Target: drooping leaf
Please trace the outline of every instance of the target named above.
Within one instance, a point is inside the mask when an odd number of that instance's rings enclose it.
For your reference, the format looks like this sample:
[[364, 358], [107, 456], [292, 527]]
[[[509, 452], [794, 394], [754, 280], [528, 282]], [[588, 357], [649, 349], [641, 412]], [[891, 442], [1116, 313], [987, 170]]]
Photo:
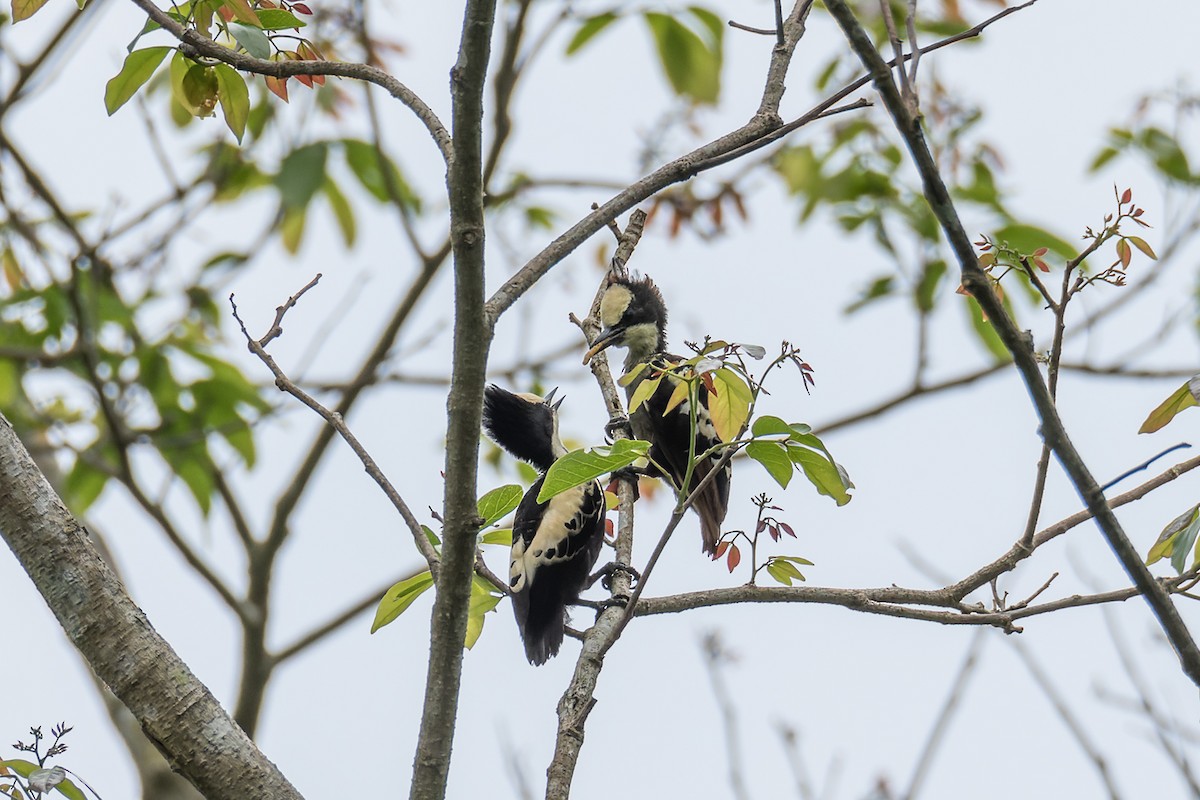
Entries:
[[982, 311], [976, 300], [972, 297], [967, 297], [966, 304], [972, 326], [979, 339], [998, 362], [1006, 362], [1011, 360], [1011, 355], [992, 325], [984, 319]]
[[537, 499], [541, 504], [564, 491], [630, 465], [647, 454], [650, 446], [649, 442], [639, 440], [619, 439], [610, 447], [599, 447], [588, 450], [579, 450], [571, 452], [557, 460], [548, 471]]
[[1151, 246], [1142, 238], [1135, 236], [1130, 236], [1125, 238], [1145, 255], [1152, 260], [1157, 260], [1157, 256]]
[[317, 142], [295, 149], [285, 157], [274, 180], [285, 208], [305, 208], [325, 182], [328, 145], [324, 142]]
[[65, 478], [63, 489], [64, 498], [75, 515], [82, 515], [99, 496], [107, 483], [109, 475], [85, 462], [79, 457]]
[[578, 29], [568, 44], [565, 52], [568, 56], [574, 54], [611, 24], [619, 18], [618, 14], [612, 10], [587, 18]]
[[343, 139], [341, 142], [347, 164], [362, 186], [380, 202], [392, 202], [392, 191], [400, 205], [414, 211], [419, 211], [421, 207], [421, 200], [405, 179], [395, 163], [384, 155], [373, 145], [365, 141], [354, 139]]
[[477, 513], [484, 521], [481, 527], [486, 528], [499, 521], [517, 508], [524, 494], [522, 487], [514, 484], [509, 484], [490, 490], [479, 498], [477, 505]]
[[381, 628], [389, 624], [397, 618], [425, 591], [433, 585], [433, 576], [428, 570], [394, 584], [384, 595], [377, 607], [375, 616], [370, 630], [372, 634]]
[[157, 46], [134, 51], [127, 56], [118, 74], [108, 81], [105, 92], [105, 109], [110, 116], [136, 94], [137, 90], [149, 80], [172, 48], [164, 46]]
[[792, 461], [804, 472], [805, 476], [816, 488], [819, 493], [831, 497], [839, 507], [853, 499], [848, 490], [854, 487], [842, 469], [825, 454], [797, 445], [788, 446], [788, 453]]
[[762, 465], [771, 476], [785, 490], [793, 475], [793, 465], [786, 446], [775, 441], [753, 441], [746, 446], [745, 451], [748, 456]]
[[502, 597], [489, 583], [476, 575], [473, 579], [468, 612], [467, 628], [464, 645], [469, 650], [474, 646], [482, 632], [486, 614], [494, 609]]
[[712, 43], [711, 47], [697, 34], [673, 16], [654, 12], [645, 12], [644, 17], [654, 38], [661, 65], [674, 91], [678, 94], [700, 104], [713, 104], [718, 100], [720, 89], [720, 72], [722, 55], [719, 40]]
[[1150, 413], [1139, 429], [1138, 433], [1152, 433], [1164, 427], [1180, 412], [1185, 409], [1200, 404], [1196, 396], [1200, 389], [1200, 375], [1197, 375], [1184, 384]]
[[[40, 771], [46, 772], [38, 764], [22, 759], [8, 758], [0, 762], [12, 772], [28, 780]], [[64, 777], [60, 779], [56, 776], [53, 786], [58, 792], [70, 800], [86, 800], [83, 792], [68, 779]]]
[[322, 187], [327, 200], [334, 213], [335, 219], [342, 234], [344, 244], [348, 247], [352, 247], [356, 239], [356, 221], [351, 205], [332, 178], [327, 177]]
[[237, 71], [225, 64], [219, 64], [214, 67], [218, 85], [218, 94], [223, 116], [229, 129], [234, 135], [239, 143], [241, 143], [245, 130], [250, 108], [249, 91], [244, 79]]
[[710, 394], [708, 401], [709, 411], [718, 436], [724, 442], [730, 442], [736, 438], [749, 415], [749, 407], [753, 396], [749, 387], [739, 375], [729, 368], [723, 368], [712, 373], [716, 391], [715, 396]]

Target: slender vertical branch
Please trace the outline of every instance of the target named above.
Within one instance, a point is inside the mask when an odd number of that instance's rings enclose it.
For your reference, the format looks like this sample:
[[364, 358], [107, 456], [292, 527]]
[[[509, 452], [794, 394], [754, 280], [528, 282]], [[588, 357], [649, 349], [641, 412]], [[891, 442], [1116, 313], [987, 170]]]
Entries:
[[484, 222], [482, 144], [483, 95], [496, 9], [496, 0], [470, 0], [466, 5], [457, 63], [451, 71], [452, 109], [452, 142], [447, 179], [454, 272], [455, 316], [452, 381], [448, 401], [448, 428], [445, 473], [443, 552], [433, 611], [431, 644], [421, 727], [415, 755], [410, 798], [414, 800], [441, 800], [445, 795], [461, 679], [462, 656], [476, 547], [475, 535], [480, 525], [475, 504], [483, 390], [492, 329], [484, 312]]

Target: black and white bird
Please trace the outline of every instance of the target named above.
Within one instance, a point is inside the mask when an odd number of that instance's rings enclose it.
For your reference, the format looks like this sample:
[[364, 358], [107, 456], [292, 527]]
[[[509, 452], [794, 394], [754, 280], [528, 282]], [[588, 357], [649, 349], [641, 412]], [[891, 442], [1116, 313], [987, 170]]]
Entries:
[[[583, 359], [585, 364], [598, 353], [611, 346], [625, 347], [627, 351], [623, 372], [629, 373], [645, 362], [651, 363], [626, 385], [627, 396], [631, 399], [642, 381], [685, 359], [666, 352], [667, 308], [658, 289], [648, 277], [639, 279], [624, 276], [611, 278], [602, 298], [600, 309], [602, 331]], [[661, 465], [677, 487], [681, 486], [688, 470], [691, 423], [691, 410], [687, 399], [667, 412], [670, 399], [679, 380], [668, 374], [651, 396], [631, 414], [630, 421], [635, 438], [652, 442], [649, 457], [652, 463], [647, 472], [651, 477], [662, 476], [653, 464]], [[728, 507], [732, 466], [727, 462], [694, 500], [692, 507], [700, 517], [703, 551], [714, 556]], [[694, 453], [698, 456], [720, 442], [709, 412], [707, 387], [701, 382], [698, 389]], [[696, 464], [687, 492], [692, 492], [720, 461], [720, 453], [715, 453]]]
[[603, 543], [605, 503], [602, 487], [595, 480], [558, 494], [543, 504], [536, 501], [547, 471], [556, 460], [567, 452], [558, 435], [558, 408], [563, 400], [553, 403], [554, 390], [545, 398], [529, 393], [514, 394], [492, 384], [485, 389], [483, 427], [491, 439], [515, 457], [532, 464], [541, 474], [524, 496], [515, 513], [509, 575], [512, 603], [528, 661], [539, 666], [558, 653], [564, 636], [568, 605], [574, 604], [589, 582], [589, 574], [599, 555]]

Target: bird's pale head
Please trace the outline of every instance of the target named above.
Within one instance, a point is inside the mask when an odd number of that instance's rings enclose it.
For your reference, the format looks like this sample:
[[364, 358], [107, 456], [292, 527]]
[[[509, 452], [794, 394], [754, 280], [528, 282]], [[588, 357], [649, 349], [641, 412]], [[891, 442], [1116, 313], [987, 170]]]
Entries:
[[624, 277], [612, 279], [601, 300], [600, 309], [601, 332], [593, 345], [584, 356], [585, 365], [598, 353], [610, 346], [627, 347], [631, 361], [639, 361], [666, 348], [665, 332], [667, 321], [667, 309], [659, 291], [650, 278], [646, 277], [638, 279]]

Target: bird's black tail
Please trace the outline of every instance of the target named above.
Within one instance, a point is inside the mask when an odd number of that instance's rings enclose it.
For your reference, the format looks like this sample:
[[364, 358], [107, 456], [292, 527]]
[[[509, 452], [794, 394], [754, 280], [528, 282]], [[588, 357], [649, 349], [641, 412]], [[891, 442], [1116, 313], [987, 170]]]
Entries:
[[567, 618], [565, 600], [557, 597], [540, 597], [531, 603], [530, 592], [538, 589], [536, 582], [529, 590], [516, 593], [512, 597], [513, 608], [528, 660], [531, 664], [540, 666], [552, 657], [556, 656], [562, 644]]

